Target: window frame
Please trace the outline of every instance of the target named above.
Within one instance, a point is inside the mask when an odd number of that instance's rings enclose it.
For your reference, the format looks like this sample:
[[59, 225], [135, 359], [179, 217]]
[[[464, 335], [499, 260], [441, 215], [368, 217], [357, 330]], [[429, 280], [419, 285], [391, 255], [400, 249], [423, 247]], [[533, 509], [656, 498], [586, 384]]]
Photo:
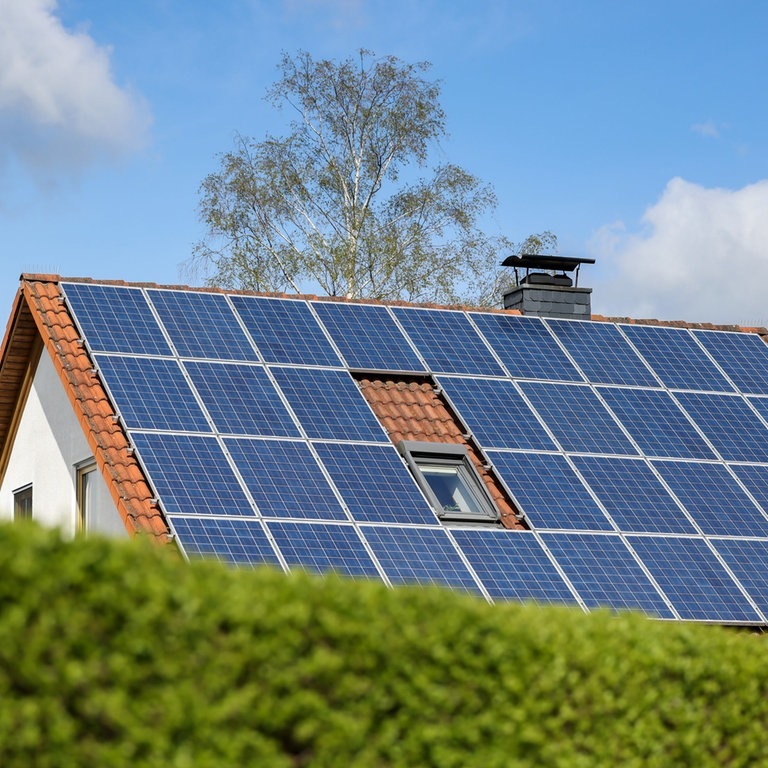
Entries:
[[[430, 503], [438, 517], [443, 523], [473, 523], [487, 525], [500, 523], [500, 513], [470, 459], [466, 446], [462, 444], [402, 440], [397, 446], [420, 488]], [[446, 510], [440, 501], [427, 476], [423, 470], [430, 467], [437, 469], [454, 469], [457, 480], [466, 491], [477, 511], [457, 509]]]
[[29, 483], [13, 491], [14, 506], [13, 521], [28, 520], [33, 518], [33, 484]]

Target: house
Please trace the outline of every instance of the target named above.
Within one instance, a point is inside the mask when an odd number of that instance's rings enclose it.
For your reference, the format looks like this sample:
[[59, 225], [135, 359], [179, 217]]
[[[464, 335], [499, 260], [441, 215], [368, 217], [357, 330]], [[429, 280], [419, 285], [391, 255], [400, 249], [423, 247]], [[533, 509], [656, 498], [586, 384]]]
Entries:
[[768, 348], [764, 331], [589, 318], [588, 290], [527, 273], [508, 305], [519, 309], [486, 311], [281, 296], [23, 275], [0, 350], [0, 513], [5, 519], [32, 517], [72, 535], [79, 531], [148, 536], [191, 557], [207, 556], [238, 564], [330, 571], [397, 583], [441, 583], [497, 601], [520, 600], [639, 610], [658, 618], [759, 626], [768, 625]]

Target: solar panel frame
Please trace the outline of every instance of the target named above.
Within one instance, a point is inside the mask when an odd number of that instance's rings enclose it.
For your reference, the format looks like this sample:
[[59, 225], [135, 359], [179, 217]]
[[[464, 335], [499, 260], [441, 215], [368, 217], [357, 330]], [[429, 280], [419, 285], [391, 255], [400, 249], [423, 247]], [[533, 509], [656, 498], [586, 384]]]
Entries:
[[692, 332], [696, 338], [715, 360], [742, 393], [768, 395], [768, 347], [761, 337], [754, 333], [705, 330], [693, 330]]
[[673, 461], [675, 462], [658, 461], [654, 466], [705, 534], [726, 536], [736, 533], [745, 536], [768, 536], [768, 518], [754, 503], [723, 464]]
[[453, 528], [451, 534], [491, 598], [495, 600], [508, 600], [531, 601], [544, 604], [579, 604], [576, 596], [532, 532], [502, 529], [486, 530], [475, 528], [459, 529]]
[[729, 567], [763, 615], [764, 619], [768, 616], [768, 541], [764, 540], [725, 538], [711, 538], [710, 542]]
[[547, 382], [519, 382], [518, 385], [564, 451], [573, 452], [624, 455], [638, 455], [638, 450], [624, 433], [617, 421], [589, 385], [551, 383]]
[[607, 607], [616, 610], [639, 610], [659, 618], [674, 618], [674, 614], [647, 574], [618, 534], [570, 533], [545, 532], [540, 536], [556, 562], [565, 574], [586, 606], [591, 609]]
[[645, 460], [617, 457], [573, 456], [573, 463], [621, 531], [657, 533], [682, 533], [695, 534], [699, 532]]
[[218, 360], [258, 361], [258, 356], [250, 340], [239, 323], [224, 294], [164, 289], [148, 289], [148, 295], [179, 357]]
[[188, 431], [209, 433], [213, 430], [178, 362], [169, 358], [141, 357], [95, 354], [94, 361], [115, 407], [127, 428], [142, 430]]
[[674, 328], [635, 324], [618, 326], [640, 353], [666, 387], [673, 389], [683, 389], [707, 391], [733, 392], [734, 388], [698, 343], [689, 330]]
[[340, 367], [342, 361], [305, 300], [235, 295], [230, 298], [237, 314], [253, 339], [264, 361], [270, 363]]
[[528, 404], [510, 380], [438, 376], [437, 381], [454, 410], [459, 414], [474, 436], [484, 448], [502, 448], [544, 450], [556, 450], [557, 447]]
[[432, 528], [362, 525], [361, 530], [391, 584], [443, 585], [456, 588], [475, 594], [483, 594], [482, 590], [459, 553], [445, 528], [437, 527]]
[[283, 567], [260, 521], [256, 519], [237, 518], [189, 517], [170, 515], [169, 521], [177, 542], [187, 559], [216, 559], [227, 564], [256, 566], [263, 565]]
[[399, 524], [439, 525], [439, 520], [392, 444], [375, 445], [332, 443], [315, 443], [315, 449], [354, 519], [359, 522], [377, 522]]
[[143, 291], [138, 288], [85, 283], [62, 282], [60, 286], [76, 322], [90, 349], [94, 352], [170, 356], [172, 351]]
[[201, 361], [185, 361], [184, 366], [212, 419], [217, 431], [223, 434], [286, 437], [298, 437], [302, 434], [263, 366], [259, 365], [225, 362]]
[[420, 372], [427, 371], [425, 366], [385, 306], [316, 301], [310, 304], [342, 355], [348, 368], [372, 371], [389, 371]]
[[269, 367], [273, 376], [307, 436], [312, 439], [345, 440], [380, 442], [389, 442], [386, 433], [350, 374], [345, 371], [331, 369], [287, 367]]
[[657, 389], [632, 389], [602, 386], [597, 388], [598, 392], [646, 456], [660, 456], [676, 458], [716, 459], [716, 455], [670, 394], [666, 391]]
[[452, 373], [473, 375], [506, 376], [505, 372], [481, 336], [474, 327], [465, 313], [457, 311], [415, 308], [395, 307], [391, 311], [402, 326], [431, 371], [437, 373]]
[[514, 378], [583, 382], [584, 378], [559, 345], [541, 318], [526, 316], [513, 316], [505, 314], [472, 312], [469, 316], [502, 362], [510, 375]]
[[504, 484], [520, 510], [524, 513], [535, 530], [550, 529], [608, 531], [616, 530], [564, 456], [555, 454], [488, 451], [487, 455], [492, 463], [495, 474]]
[[728, 466], [734, 472], [750, 494], [757, 502], [765, 513], [768, 514], [768, 466], [742, 465], [732, 464]]
[[599, 322], [547, 318], [545, 322], [552, 330], [589, 381], [593, 383], [633, 385], [654, 387], [659, 385], [654, 375], [614, 324]]
[[665, 537], [641, 535], [627, 535], [628, 542], [657, 582], [682, 619], [726, 623], [748, 624], [758, 622], [762, 619], [743, 594], [734, 580], [707, 545], [703, 538], [685, 537]]
[[243, 438], [224, 438], [224, 442], [259, 511], [263, 516], [270, 517], [335, 521], [349, 521], [348, 516], [308, 444], [302, 441], [274, 440], [262, 440]]

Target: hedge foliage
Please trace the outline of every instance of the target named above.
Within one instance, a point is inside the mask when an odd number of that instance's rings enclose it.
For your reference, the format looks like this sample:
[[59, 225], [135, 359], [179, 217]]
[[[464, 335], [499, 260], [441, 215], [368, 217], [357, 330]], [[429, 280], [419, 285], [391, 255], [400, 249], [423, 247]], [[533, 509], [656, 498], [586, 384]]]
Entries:
[[489, 604], [440, 589], [401, 588], [269, 571], [232, 571], [211, 563], [188, 564], [146, 545], [89, 540], [64, 543], [55, 534], [30, 526], [0, 527], [0, 767], [75, 767], [379, 766], [502, 767], [755, 766], [768, 764], [768, 660], [761, 636], [713, 627], [656, 622], [635, 615], [583, 614], [571, 609]]

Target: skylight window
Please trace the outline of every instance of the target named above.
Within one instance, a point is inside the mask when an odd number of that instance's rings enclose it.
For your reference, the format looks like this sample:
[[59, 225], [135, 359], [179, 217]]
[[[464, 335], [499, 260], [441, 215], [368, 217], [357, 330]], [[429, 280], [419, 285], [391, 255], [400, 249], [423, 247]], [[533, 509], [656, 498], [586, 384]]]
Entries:
[[420, 487], [443, 522], [498, 523], [499, 514], [470, 460], [465, 445], [410, 441], [401, 441], [398, 446]]

